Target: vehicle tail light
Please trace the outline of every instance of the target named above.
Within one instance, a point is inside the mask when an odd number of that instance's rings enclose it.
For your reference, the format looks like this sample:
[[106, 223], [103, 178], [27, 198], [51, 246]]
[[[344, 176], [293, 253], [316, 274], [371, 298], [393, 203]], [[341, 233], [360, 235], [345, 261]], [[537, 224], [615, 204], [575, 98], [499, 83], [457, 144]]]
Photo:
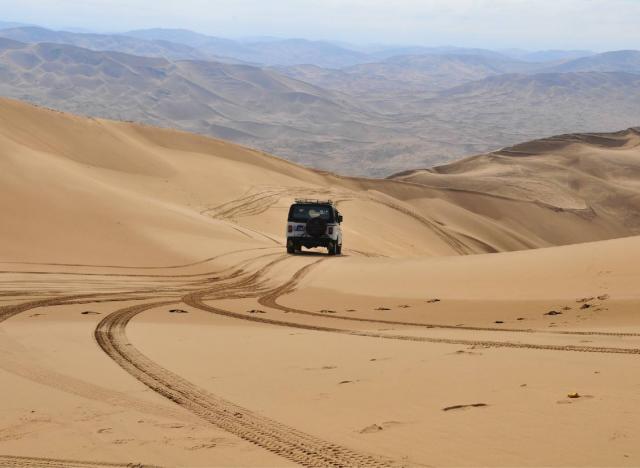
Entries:
[[290, 223], [288, 226], [288, 232], [291, 233], [293, 232], [293, 227]]
[[333, 234], [333, 227], [328, 227], [328, 234], [331, 235]]

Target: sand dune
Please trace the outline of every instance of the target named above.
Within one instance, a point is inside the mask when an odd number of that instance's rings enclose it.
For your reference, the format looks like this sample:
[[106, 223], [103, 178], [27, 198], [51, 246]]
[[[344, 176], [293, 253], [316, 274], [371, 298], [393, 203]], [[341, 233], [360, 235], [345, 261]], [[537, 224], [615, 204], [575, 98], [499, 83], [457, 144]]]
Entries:
[[[640, 338], [638, 270], [632, 255], [640, 248], [636, 220], [640, 134], [635, 129], [608, 135], [571, 135], [536, 141], [429, 170], [413, 171], [382, 180], [345, 177], [313, 170], [223, 141], [128, 123], [78, 117], [4, 99], [0, 103], [0, 209], [3, 214], [0, 249], [0, 466], [421, 466], [637, 466], [640, 460], [637, 441]], [[345, 255], [333, 258], [314, 251], [292, 256], [283, 253], [284, 215], [296, 196], [332, 197], [344, 212]]]
[[234, 248], [282, 245], [283, 213], [296, 196], [328, 196], [339, 202], [349, 222], [344, 223], [348, 248], [366, 255], [402, 256], [411, 255], [444, 255], [516, 250], [628, 236], [638, 233], [638, 201], [631, 171], [638, 154], [634, 146], [639, 136], [632, 130], [600, 140], [620, 142], [611, 147], [575, 142], [552, 141], [562, 153], [556, 156], [553, 145], [544, 153], [515, 158], [513, 154], [544, 142], [471, 159], [430, 171], [411, 172], [389, 180], [347, 178], [303, 168], [271, 156], [220, 141], [179, 132], [125, 123], [77, 117], [3, 99], [0, 109], [3, 156], [1, 175], [6, 196], [1, 201], [5, 220], [1, 250], [2, 258], [15, 261], [108, 263], [142, 265], [172, 264], [199, 259], [203, 251], [215, 253]]

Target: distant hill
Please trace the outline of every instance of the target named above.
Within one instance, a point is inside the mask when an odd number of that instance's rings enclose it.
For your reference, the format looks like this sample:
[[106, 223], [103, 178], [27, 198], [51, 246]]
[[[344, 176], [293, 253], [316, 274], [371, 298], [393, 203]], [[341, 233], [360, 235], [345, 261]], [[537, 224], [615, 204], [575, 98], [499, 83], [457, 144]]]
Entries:
[[128, 32], [124, 34], [138, 38], [158, 40], [164, 40], [186, 44], [208, 54], [231, 57], [247, 62], [268, 65], [280, 65], [313, 64], [324, 67], [336, 68], [373, 60], [363, 53], [348, 49], [329, 42], [300, 39], [278, 39], [270, 38], [266, 40], [246, 41], [235, 41], [206, 35], [183, 29], [148, 29]]
[[371, 50], [370, 55], [380, 61], [394, 57], [400, 56], [435, 55], [455, 55], [453, 56], [469, 55], [491, 59], [504, 60], [509, 57], [500, 52], [486, 49], [457, 47], [451, 46], [432, 47], [418, 46], [401, 46], [399, 47], [384, 47], [377, 50]]
[[588, 71], [611, 72], [618, 72], [640, 73], [640, 51], [634, 50], [621, 50], [619, 51], [612, 51], [577, 59], [547, 68], [547, 71], [560, 72], [577, 72]]
[[595, 55], [595, 52], [587, 50], [560, 50], [554, 49], [550, 50], [530, 51], [514, 49], [506, 50], [500, 52], [510, 57], [524, 61], [531, 62], [562, 62], [584, 57]]
[[640, 75], [618, 72], [605, 73], [595, 72], [577, 73], [548, 73], [528, 75], [514, 74], [494, 76], [442, 91], [435, 97], [407, 104], [407, 111], [434, 116], [449, 124], [443, 127], [453, 131], [438, 135], [451, 135], [446, 139], [454, 139], [455, 131], [459, 135], [458, 142], [466, 141], [481, 142], [503, 142], [502, 146], [556, 132], [571, 133], [578, 129], [585, 131], [590, 128], [596, 131], [609, 131], [616, 128], [623, 128], [640, 125]]
[[237, 60], [211, 55], [184, 44], [162, 40], [146, 40], [120, 35], [81, 33], [62, 31], [55, 31], [44, 28], [32, 26], [0, 29], [0, 37], [27, 43], [39, 43], [43, 42], [73, 45], [88, 49], [102, 51], [114, 51], [144, 56], [161, 57], [176, 59], [196, 59], [219, 60], [229, 62], [237, 62]]
[[443, 90], [458, 85], [498, 74], [530, 71], [534, 69], [533, 65], [499, 55], [445, 54], [435, 54], [431, 55], [404, 55], [387, 58], [381, 62], [361, 64], [337, 70], [324, 69], [320, 67], [303, 65], [279, 69], [290, 76], [330, 89], [369, 98], [377, 99], [381, 96], [421, 93]]

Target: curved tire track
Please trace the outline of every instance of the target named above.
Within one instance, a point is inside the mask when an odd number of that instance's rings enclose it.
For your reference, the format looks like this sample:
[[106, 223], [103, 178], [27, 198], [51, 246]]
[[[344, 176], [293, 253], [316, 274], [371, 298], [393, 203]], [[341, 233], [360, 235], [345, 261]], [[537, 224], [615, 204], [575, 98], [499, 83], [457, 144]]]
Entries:
[[391, 466], [390, 463], [381, 458], [359, 453], [331, 442], [325, 441], [292, 428], [208, 393], [152, 361], [136, 349], [127, 339], [125, 329], [130, 320], [142, 311], [169, 304], [165, 301], [132, 306], [114, 312], [103, 319], [95, 329], [95, 337], [101, 349], [125, 370], [153, 390], [207, 421], [241, 438], [304, 466], [370, 466], [374, 467]]
[[[576, 352], [619, 354], [640, 354], [640, 348], [625, 348], [575, 345], [555, 345], [486, 340], [476, 340], [449, 338], [440, 338], [380, 333], [314, 325], [247, 315], [223, 309], [206, 304], [204, 298], [211, 291], [204, 290], [193, 292], [184, 296], [181, 301], [195, 308], [226, 317], [278, 326], [308, 330], [343, 334], [357, 336], [407, 341], [501, 348], [528, 349]], [[295, 273], [290, 281], [262, 297], [278, 297], [286, 292], [292, 291], [300, 278], [312, 268], [325, 259], [321, 259], [302, 268]], [[269, 264], [253, 275], [250, 281], [244, 280], [242, 287], [246, 289], [248, 284], [255, 289], [260, 277], [270, 266]], [[306, 315], [319, 315], [325, 318], [338, 318], [305, 311], [298, 311]], [[353, 317], [343, 317], [342, 320], [353, 320]], [[371, 321], [367, 319], [356, 319], [360, 321]], [[288, 310], [284, 311], [296, 312], [296, 309]], [[232, 284], [225, 287], [234, 287]], [[248, 295], [252, 295], [250, 290]]]
[[310, 264], [297, 271], [290, 280], [279, 287], [274, 289], [268, 293], [259, 297], [258, 301], [261, 305], [288, 313], [327, 318], [356, 322], [360, 322], [390, 325], [410, 326], [434, 329], [442, 329], [517, 333], [536, 334], [546, 334], [588, 336], [636, 337], [640, 337], [640, 333], [626, 332], [575, 331], [567, 330], [543, 330], [512, 328], [461, 326], [418, 322], [400, 321], [381, 319], [354, 317], [333, 314], [330, 316], [321, 313], [309, 311], [279, 304], [277, 301], [280, 297], [295, 291], [300, 279], [306, 275], [315, 264]]

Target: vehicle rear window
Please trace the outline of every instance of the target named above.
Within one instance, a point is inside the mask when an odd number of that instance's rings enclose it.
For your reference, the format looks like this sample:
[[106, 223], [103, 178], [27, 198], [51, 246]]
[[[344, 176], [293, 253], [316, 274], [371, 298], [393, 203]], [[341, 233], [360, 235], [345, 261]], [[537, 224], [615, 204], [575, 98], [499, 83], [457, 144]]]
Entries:
[[300, 222], [305, 222], [312, 218], [319, 217], [328, 221], [329, 222], [333, 222], [333, 210], [331, 206], [323, 205], [304, 204], [300, 205], [292, 205], [289, 212], [289, 221]]

